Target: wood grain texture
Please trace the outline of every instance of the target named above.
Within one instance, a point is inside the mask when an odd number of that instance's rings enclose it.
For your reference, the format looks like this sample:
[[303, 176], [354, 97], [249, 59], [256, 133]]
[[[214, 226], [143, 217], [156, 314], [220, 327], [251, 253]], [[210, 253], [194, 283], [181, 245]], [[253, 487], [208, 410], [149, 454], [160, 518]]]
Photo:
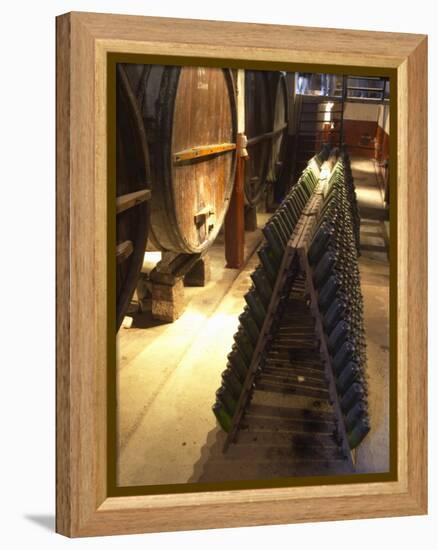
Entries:
[[409, 142], [406, 154], [409, 159], [408, 168], [408, 215], [407, 222], [409, 234], [408, 239], [408, 275], [407, 286], [409, 290], [408, 311], [408, 378], [407, 382], [408, 394], [407, 408], [408, 420], [408, 435], [409, 492], [416, 501], [420, 509], [426, 511], [427, 507], [427, 332], [427, 113], [427, 42], [425, 39], [407, 60], [408, 86], [408, 104], [407, 109]]
[[[74, 13], [58, 17], [57, 30], [57, 531], [68, 536], [79, 536], [248, 525], [417, 514], [427, 512], [426, 417], [426, 183], [426, 84], [427, 46], [425, 36], [413, 35], [306, 29], [290, 27]], [[137, 53], [272, 62], [330, 63], [397, 70], [398, 95], [397, 144], [397, 203], [398, 331], [397, 335], [398, 443], [398, 481], [270, 489], [260, 489], [130, 497], [109, 497], [107, 489], [107, 292], [106, 281], [107, 259], [107, 95], [107, 52]]]
[[57, 19], [56, 30], [57, 47], [56, 64], [56, 82], [57, 94], [56, 117], [57, 123], [56, 134], [57, 138], [56, 147], [56, 294], [56, 360], [57, 364], [56, 377], [56, 408], [57, 422], [56, 426], [57, 448], [56, 481], [56, 528], [58, 532], [70, 534], [71, 510], [71, 487], [70, 478], [71, 466], [69, 449], [71, 448], [70, 429], [71, 405], [69, 397], [70, 385], [69, 377], [70, 371], [70, 260], [69, 252], [70, 236], [69, 228], [70, 222], [70, 67], [70, 20], [68, 16]]
[[[422, 35], [305, 27], [169, 18], [72, 12], [73, 21], [80, 21], [92, 35], [118, 46], [119, 42], [124, 42], [123, 50], [134, 53], [147, 47], [150, 52], [161, 55], [196, 56], [217, 58], [259, 60], [271, 55], [274, 61], [319, 64], [326, 64], [329, 57], [332, 64], [396, 68], [406, 59], [423, 39]], [[112, 51], [120, 51], [116, 46]]]
[[[148, 142], [151, 172], [151, 242], [157, 249], [185, 253], [200, 253], [205, 251], [218, 234], [229, 202], [233, 185], [236, 155], [234, 146], [224, 148], [220, 154], [199, 155], [174, 162], [175, 155], [186, 157], [196, 147], [198, 153], [220, 144], [236, 142], [236, 113], [234, 91], [231, 70], [212, 67], [181, 67], [130, 63], [123, 66], [130, 79], [130, 84], [139, 104]], [[195, 221], [196, 214], [204, 208], [209, 211], [202, 221]]]
[[[173, 163], [171, 170], [172, 178], [172, 193], [176, 224], [181, 233], [182, 239], [193, 252], [199, 252], [216, 237], [221, 226], [230, 200], [233, 186], [236, 150], [232, 149], [223, 154], [206, 157], [200, 161], [180, 165]], [[180, 73], [173, 114], [172, 143], [172, 156], [179, 151], [188, 149], [195, 146], [229, 142], [234, 143], [236, 139], [235, 112], [235, 100], [231, 99], [232, 89], [227, 80], [227, 75], [231, 80], [231, 74], [218, 68], [184, 67]], [[209, 213], [204, 218], [204, 223], [195, 223], [195, 214], [207, 207]]]

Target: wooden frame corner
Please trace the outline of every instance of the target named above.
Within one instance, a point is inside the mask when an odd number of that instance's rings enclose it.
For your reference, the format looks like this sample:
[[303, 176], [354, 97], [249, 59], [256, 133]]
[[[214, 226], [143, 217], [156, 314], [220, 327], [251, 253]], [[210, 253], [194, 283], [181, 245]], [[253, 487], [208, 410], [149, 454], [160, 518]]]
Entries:
[[[427, 514], [427, 37], [422, 35], [276, 26], [267, 34], [265, 25], [72, 12], [57, 18], [57, 144], [56, 155], [57, 185], [56, 219], [57, 227], [57, 340], [57, 532], [70, 537], [190, 529], [419, 514]], [[396, 126], [397, 154], [391, 174], [396, 174], [396, 251], [392, 260], [397, 261], [397, 338], [393, 342], [397, 351], [397, 473], [395, 480], [367, 483], [190, 493], [169, 495], [109, 496], [107, 474], [107, 289], [106, 285], [107, 171], [107, 61], [114, 54], [178, 57], [185, 64], [194, 60], [256, 66], [348, 67], [357, 72], [362, 67], [391, 74], [396, 84], [397, 115]]]

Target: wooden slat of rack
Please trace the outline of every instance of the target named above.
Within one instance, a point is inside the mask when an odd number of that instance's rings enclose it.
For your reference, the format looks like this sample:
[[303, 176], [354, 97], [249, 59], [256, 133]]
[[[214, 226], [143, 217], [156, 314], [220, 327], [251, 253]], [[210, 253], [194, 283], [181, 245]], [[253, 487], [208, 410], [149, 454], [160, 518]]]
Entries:
[[300, 259], [301, 265], [305, 272], [310, 296], [310, 305], [313, 316], [315, 320], [315, 329], [320, 341], [320, 350], [324, 360], [324, 367], [329, 386], [329, 394], [335, 413], [337, 420], [338, 435], [341, 441], [342, 448], [345, 456], [353, 471], [353, 462], [351, 450], [349, 446], [346, 429], [339, 398], [336, 388], [336, 384], [331, 363], [331, 357], [328, 350], [327, 339], [323, 327], [321, 315], [318, 305], [318, 294], [313, 284], [312, 271], [307, 256], [308, 248], [308, 244], [303, 242], [298, 251]]
[[313, 196], [303, 213], [305, 218], [302, 231], [298, 239], [294, 244], [295, 245], [302, 269], [305, 273], [307, 283], [307, 287], [310, 295], [310, 305], [312, 314], [315, 320], [315, 329], [320, 342], [320, 351], [324, 359], [324, 367], [329, 386], [329, 393], [338, 422], [338, 434], [341, 440], [342, 448], [351, 468], [353, 469], [353, 461], [351, 451], [348, 442], [346, 429], [339, 398], [336, 387], [336, 383], [331, 362], [331, 358], [328, 348], [327, 339], [323, 327], [322, 317], [318, 305], [318, 294], [313, 282], [312, 269], [308, 260], [308, 250], [314, 230], [319, 218], [319, 214], [324, 202], [324, 192], [325, 182], [330, 179], [330, 172], [324, 170], [324, 168], [333, 169], [333, 165], [328, 160], [321, 168], [321, 175], [325, 175], [320, 180]]
[[259, 367], [261, 356], [267, 342], [270, 329], [278, 304], [281, 291], [283, 287], [290, 268], [295, 257], [295, 250], [288, 245], [285, 250], [277, 279], [275, 284], [266, 316], [253, 355], [243, 387], [242, 391], [237, 404], [235, 413], [232, 422], [232, 427], [226, 438], [223, 448], [224, 453], [230, 444], [234, 441], [237, 434], [238, 428], [247, 404], [258, 367]]
[[[228, 434], [223, 447], [223, 453], [227, 450], [231, 442], [235, 441], [241, 420], [245, 411], [259, 365], [262, 353], [266, 345], [270, 329], [277, 309], [280, 296], [286, 279], [289, 274], [294, 259], [298, 257], [303, 265], [302, 257], [304, 253], [307, 259], [307, 250], [324, 201], [326, 182], [330, 177], [330, 173], [334, 164], [327, 160], [321, 167], [321, 174], [325, 174], [320, 179], [304, 209], [291, 237], [286, 247], [268, 308], [267, 314], [263, 324], [241, 393], [236, 407], [236, 411], [233, 417], [231, 430]], [[343, 451], [347, 443], [346, 434], [341, 430], [341, 437], [343, 434]], [[310, 266], [307, 262], [308, 270], [305, 270], [308, 283]], [[339, 419], [345, 433], [342, 415]], [[310, 292], [315, 292], [312, 279]], [[349, 452], [347, 456], [352, 458]]]
[[[297, 249], [296, 244], [300, 242], [300, 238], [303, 232], [306, 228], [305, 219], [307, 215], [304, 212], [308, 209], [306, 207], [285, 249], [279, 272], [273, 291], [266, 316], [259, 336], [243, 387], [241, 394], [237, 403], [236, 411], [233, 417], [231, 430], [228, 434], [223, 447], [223, 452], [226, 452], [230, 443], [234, 441], [249, 398], [257, 370], [259, 366], [262, 353], [266, 345], [269, 333], [278, 305], [279, 299], [285, 283], [286, 279], [289, 275], [292, 263], [296, 257]], [[310, 199], [309, 209], [315, 196]], [[319, 193], [319, 187], [314, 191]]]

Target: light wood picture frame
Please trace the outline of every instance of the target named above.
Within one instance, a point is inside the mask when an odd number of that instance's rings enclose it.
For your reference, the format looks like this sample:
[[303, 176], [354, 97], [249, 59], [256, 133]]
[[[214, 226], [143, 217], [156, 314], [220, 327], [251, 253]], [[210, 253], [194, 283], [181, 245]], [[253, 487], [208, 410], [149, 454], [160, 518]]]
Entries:
[[[423, 514], [427, 513], [427, 36], [421, 35], [341, 30], [72, 12], [57, 17], [57, 143], [56, 160], [57, 182], [57, 318], [57, 409], [57, 500], [56, 531], [70, 537], [120, 534]], [[383, 71], [391, 77], [396, 131], [391, 131], [397, 153], [391, 159], [391, 185], [397, 196], [393, 206], [396, 228], [391, 231], [396, 278], [391, 279], [397, 301], [391, 305], [397, 324], [390, 343], [394, 358], [393, 401], [395, 461], [392, 477], [354, 483], [321, 484], [181, 493], [116, 496], [109, 488], [111, 475], [108, 459], [108, 407], [115, 407], [115, 396], [108, 390], [109, 326], [107, 280], [107, 234], [111, 222], [108, 212], [108, 132], [108, 62], [114, 54], [172, 58], [186, 64], [199, 60], [224, 66], [308, 67], [317, 70], [328, 66], [359, 73], [362, 69]]]

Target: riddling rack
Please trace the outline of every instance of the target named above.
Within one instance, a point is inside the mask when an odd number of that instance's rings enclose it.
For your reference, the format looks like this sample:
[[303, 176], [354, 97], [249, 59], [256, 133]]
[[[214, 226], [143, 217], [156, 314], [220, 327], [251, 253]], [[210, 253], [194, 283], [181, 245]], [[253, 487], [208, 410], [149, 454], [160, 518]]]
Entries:
[[[251, 276], [253, 284], [245, 296], [246, 306], [239, 318], [240, 322], [216, 398], [213, 411], [220, 425], [227, 432], [224, 453], [244, 430], [268, 440], [270, 433], [277, 442], [281, 434], [282, 454], [298, 456], [305, 461], [316, 457], [327, 465], [332, 460], [345, 463], [345, 471], [354, 471], [351, 449], [357, 447], [370, 430], [367, 401], [366, 362], [366, 346], [363, 319], [363, 305], [358, 264], [360, 221], [349, 159], [345, 152], [324, 150], [309, 161], [301, 176], [262, 231], [267, 242], [257, 251], [261, 262]], [[290, 396], [287, 407], [267, 405], [269, 393]]]

